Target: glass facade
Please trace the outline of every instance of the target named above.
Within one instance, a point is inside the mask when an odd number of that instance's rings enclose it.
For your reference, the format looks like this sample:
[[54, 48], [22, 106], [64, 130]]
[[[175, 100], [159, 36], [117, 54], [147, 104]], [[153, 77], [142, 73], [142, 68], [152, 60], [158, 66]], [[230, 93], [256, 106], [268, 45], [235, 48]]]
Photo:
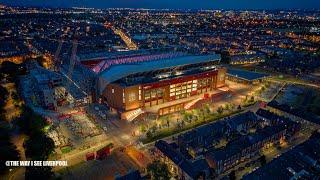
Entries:
[[216, 87], [214, 87], [215, 80], [214, 77], [205, 77], [207, 78], [203, 78], [181, 82], [169, 85], [165, 87], [149, 89], [145, 89], [143, 95], [145, 107], [149, 107], [157, 105], [159, 105], [168, 101], [172, 101], [190, 97], [191, 96], [201, 94], [209, 91]]
[[162, 88], [154, 88], [156, 89], [152, 89], [146, 90], [144, 92], [144, 97], [145, 107], [148, 107], [161, 104], [164, 103], [164, 89]]

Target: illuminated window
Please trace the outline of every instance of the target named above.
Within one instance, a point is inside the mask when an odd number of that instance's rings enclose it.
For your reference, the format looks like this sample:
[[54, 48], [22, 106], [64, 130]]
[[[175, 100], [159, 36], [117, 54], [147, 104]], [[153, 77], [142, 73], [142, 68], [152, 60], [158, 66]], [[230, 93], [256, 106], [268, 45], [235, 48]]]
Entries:
[[125, 94], [123, 89], [123, 103], [125, 103]]
[[156, 97], [156, 90], [152, 90], [151, 93], [151, 97], [154, 98]]
[[114, 89], [112, 87], [112, 94], [114, 94]]
[[223, 81], [225, 77], [224, 73], [223, 75], [222, 73], [219, 78], [220, 78], [220, 81]]
[[136, 94], [134, 93], [130, 93], [128, 98], [129, 102], [131, 102], [136, 100]]

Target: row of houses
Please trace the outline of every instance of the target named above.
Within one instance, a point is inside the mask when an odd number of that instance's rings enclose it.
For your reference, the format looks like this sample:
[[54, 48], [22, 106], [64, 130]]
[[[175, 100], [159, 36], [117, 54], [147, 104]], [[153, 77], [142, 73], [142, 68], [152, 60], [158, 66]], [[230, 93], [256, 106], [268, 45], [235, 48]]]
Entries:
[[[228, 143], [225, 148], [211, 150], [206, 154], [206, 158], [209, 164], [215, 171], [215, 173], [220, 174], [243, 162], [250, 159], [255, 156], [259, 154], [260, 150], [268, 148], [274, 144], [280, 143], [280, 141], [285, 139], [289, 136], [293, 135], [299, 128], [299, 124], [294, 122], [289, 119], [283, 119], [284, 121], [281, 120], [271, 124], [269, 123], [272, 126], [267, 126], [261, 129], [258, 129], [254, 134], [250, 134], [243, 136], [236, 140]], [[264, 118], [270, 118], [270, 121], [275, 121], [275, 119], [282, 119], [282, 118], [274, 114], [271, 116], [267, 116]]]
[[[165, 141], [159, 141], [155, 143], [157, 157], [168, 165], [171, 172], [179, 179], [209, 179], [218, 175], [228, 170], [242, 162], [246, 161], [255, 156], [263, 149], [268, 148], [273, 144], [275, 144], [295, 134], [300, 128], [300, 124], [272, 113], [265, 110], [259, 110], [259, 115], [258, 116], [252, 112], [247, 112], [228, 119], [198, 128], [179, 136], [177, 142], [169, 143]], [[238, 132], [240, 135], [226, 143], [225, 146], [220, 147], [214, 146], [224, 138], [232, 134], [232, 132]], [[243, 133], [254, 126], [257, 127], [255, 133]]]
[[271, 178], [269, 177], [277, 177], [277, 179], [319, 179], [320, 171], [320, 132], [314, 132], [308, 140], [297, 146], [287, 152], [276, 158], [269, 163], [253, 172], [243, 177], [244, 180], [249, 180], [253, 179], [266, 180]]
[[271, 111], [286, 116], [290, 118], [295, 119], [302, 121], [307, 121], [314, 124], [315, 125], [320, 125], [320, 118], [316, 115], [312, 113], [308, 113], [302, 109], [298, 109], [293, 107], [286, 104], [281, 104], [275, 100], [273, 100], [267, 104], [267, 108]]
[[234, 131], [240, 132], [247, 131], [247, 129], [258, 123], [259, 121], [254, 113], [250, 111], [237, 115], [231, 118], [226, 118], [224, 121], [220, 121], [213, 123], [197, 128], [178, 136], [177, 144], [179, 145], [180, 149], [186, 151], [194, 157], [198, 156], [198, 155], [220, 143], [221, 139], [226, 137]]
[[184, 179], [188, 180], [195, 179], [208, 179], [210, 176], [210, 168], [208, 164], [205, 159], [201, 158], [201, 159], [192, 160], [188, 159], [184, 156], [182, 152], [180, 152], [178, 146], [174, 143], [169, 144], [168, 142], [162, 140], [155, 142], [156, 150], [156, 159], [160, 159], [165, 163], [166, 163], [171, 173], [180, 179]]

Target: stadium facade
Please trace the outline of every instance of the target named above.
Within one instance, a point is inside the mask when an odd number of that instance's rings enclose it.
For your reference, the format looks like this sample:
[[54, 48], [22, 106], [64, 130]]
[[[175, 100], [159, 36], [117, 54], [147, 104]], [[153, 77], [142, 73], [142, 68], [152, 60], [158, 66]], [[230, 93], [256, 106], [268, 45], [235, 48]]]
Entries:
[[225, 86], [226, 73], [226, 69], [218, 65], [221, 59], [220, 55], [215, 54], [211, 55], [201, 55], [197, 56], [178, 53], [162, 53], [160, 54], [139, 55], [129, 56], [107, 60], [100, 60], [90, 65], [91, 69], [97, 74], [97, 96], [101, 102], [106, 104], [111, 108], [117, 111], [123, 119], [131, 120], [145, 112], [153, 112], [160, 116], [172, 113], [186, 109], [189, 104], [204, 97], [209, 97], [215, 94], [217, 89]]

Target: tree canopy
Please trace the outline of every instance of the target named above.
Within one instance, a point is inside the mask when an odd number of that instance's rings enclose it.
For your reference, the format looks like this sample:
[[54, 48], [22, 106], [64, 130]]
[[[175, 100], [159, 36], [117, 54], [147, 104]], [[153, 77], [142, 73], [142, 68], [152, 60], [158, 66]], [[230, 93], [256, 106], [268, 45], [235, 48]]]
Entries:
[[170, 179], [171, 175], [171, 173], [169, 171], [168, 166], [164, 163], [163, 163], [158, 160], [156, 160], [147, 166], [147, 171], [148, 173], [151, 177], [151, 179], [158, 180], [166, 180]]

